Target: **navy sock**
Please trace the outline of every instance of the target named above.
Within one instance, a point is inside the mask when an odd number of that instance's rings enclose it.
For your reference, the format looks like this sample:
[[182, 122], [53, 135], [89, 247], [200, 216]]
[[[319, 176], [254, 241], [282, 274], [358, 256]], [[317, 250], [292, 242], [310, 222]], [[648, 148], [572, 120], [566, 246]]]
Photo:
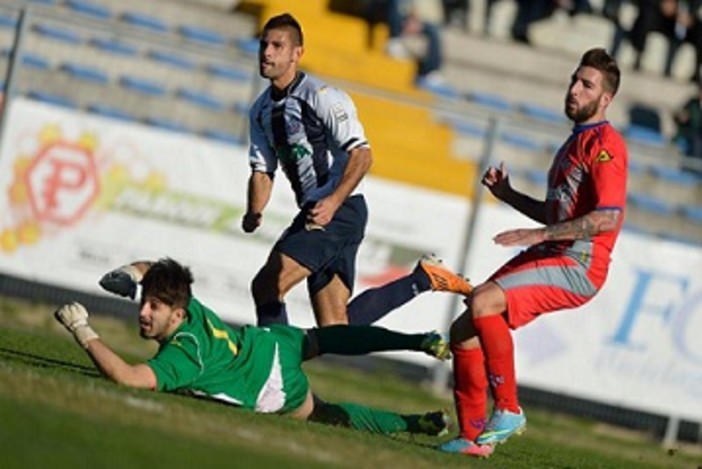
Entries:
[[288, 325], [288, 319], [285, 303], [274, 301], [256, 307], [256, 311], [258, 322], [257, 326], [264, 326], [274, 324], [279, 324]]
[[366, 290], [351, 301], [347, 308], [349, 324], [354, 325], [365, 325], [374, 323], [395, 309], [405, 304], [421, 293], [430, 290], [431, 286], [429, 276], [420, 268], [415, 268], [410, 274], [380, 287]]

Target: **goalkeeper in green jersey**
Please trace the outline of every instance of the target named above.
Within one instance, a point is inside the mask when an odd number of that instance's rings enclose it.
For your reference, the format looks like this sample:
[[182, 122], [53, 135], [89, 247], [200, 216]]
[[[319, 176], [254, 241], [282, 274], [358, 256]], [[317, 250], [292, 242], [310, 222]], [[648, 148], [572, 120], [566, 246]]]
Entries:
[[448, 415], [442, 411], [408, 415], [379, 410], [355, 404], [330, 404], [314, 396], [301, 362], [325, 354], [359, 355], [377, 351], [400, 350], [420, 351], [441, 359], [447, 359], [450, 354], [447, 343], [438, 333], [404, 334], [378, 327], [338, 325], [306, 330], [285, 325], [230, 327], [191, 294], [193, 279], [190, 269], [167, 257], [156, 262], [136, 262], [107, 273], [99, 283], [108, 291], [125, 296], [135, 296], [137, 284], [141, 284], [141, 305], [139, 313], [140, 336], [155, 340], [161, 345], [155, 356], [144, 363], [133, 365], [127, 363], [101, 340], [88, 323], [88, 311], [76, 302], [64, 305], [55, 312], [56, 319], [68, 329], [104, 375], [115, 382], [132, 387], [171, 392], [182, 392], [214, 399], [257, 412], [282, 414], [300, 419], [345, 426], [381, 434], [404, 432], [441, 435], [448, 431]]

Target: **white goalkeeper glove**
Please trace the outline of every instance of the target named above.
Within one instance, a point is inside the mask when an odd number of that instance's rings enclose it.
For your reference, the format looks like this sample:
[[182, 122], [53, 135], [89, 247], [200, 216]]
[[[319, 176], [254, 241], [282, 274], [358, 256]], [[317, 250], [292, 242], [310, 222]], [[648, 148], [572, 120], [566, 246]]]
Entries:
[[88, 313], [84, 306], [76, 302], [62, 305], [54, 314], [55, 318], [73, 335], [76, 340], [83, 348], [87, 348], [88, 341], [99, 338], [98, 334], [88, 325]]
[[120, 267], [105, 274], [99, 281], [100, 286], [107, 291], [124, 297], [128, 297], [132, 299], [136, 298], [137, 287], [143, 276], [142, 271], [136, 266], [132, 264], [128, 264]]

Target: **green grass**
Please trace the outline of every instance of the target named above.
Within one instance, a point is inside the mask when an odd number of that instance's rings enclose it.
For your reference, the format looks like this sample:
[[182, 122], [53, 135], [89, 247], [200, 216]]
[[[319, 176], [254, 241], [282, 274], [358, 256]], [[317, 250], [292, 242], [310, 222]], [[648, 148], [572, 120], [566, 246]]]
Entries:
[[[53, 467], [150, 467], [306, 467], [384, 467], [581, 468], [702, 468], [702, 452], [697, 448], [681, 448], [673, 452], [663, 451], [658, 443], [636, 433], [617, 431], [597, 423], [527, 408], [530, 429], [522, 436], [513, 438], [486, 461], [437, 452], [432, 446], [442, 440], [401, 436], [390, 438], [267, 415], [259, 415], [209, 401], [120, 387], [99, 376], [88, 358], [51, 316], [51, 307], [10, 300], [0, 300], [0, 459], [3, 468]], [[314, 390], [329, 401], [353, 401], [404, 412], [415, 412], [453, 406], [448, 397], [437, 397], [418, 384], [383, 374], [367, 374], [322, 362], [310, 362], [307, 367]], [[90, 321], [104, 340], [132, 362], [148, 358], [156, 348], [138, 337], [135, 325], [96, 315]]]

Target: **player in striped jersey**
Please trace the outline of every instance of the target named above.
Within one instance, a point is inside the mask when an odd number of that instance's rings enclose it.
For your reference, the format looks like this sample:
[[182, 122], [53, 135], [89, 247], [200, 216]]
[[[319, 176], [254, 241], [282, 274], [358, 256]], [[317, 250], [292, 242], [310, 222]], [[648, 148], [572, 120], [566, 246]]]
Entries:
[[[485, 457], [492, 452], [492, 446], [525, 429], [526, 419], [518, 401], [511, 330], [523, 326], [545, 313], [580, 306], [594, 297], [605, 281], [613, 248], [623, 220], [626, 196], [627, 152], [624, 140], [606, 119], [605, 112], [619, 88], [620, 71], [615, 61], [602, 49], [592, 49], [585, 53], [571, 78], [565, 101], [565, 113], [575, 124], [571, 134], [555, 155], [548, 176], [546, 200], [536, 200], [512, 188], [504, 165], [488, 169], [482, 181], [495, 197], [544, 226], [540, 228], [511, 230], [495, 235], [494, 242], [503, 246], [529, 246], [502, 267], [465, 300], [467, 309], [453, 324], [451, 330], [455, 385], [454, 394], [460, 429], [459, 437], [440, 446], [440, 450]], [[491, 419], [486, 423], [487, 388], [495, 399]]]
[[299, 210], [295, 218], [274, 245], [267, 261], [252, 281], [252, 291], [259, 325], [288, 322], [284, 299], [289, 290], [306, 279], [317, 325], [347, 323], [346, 306], [353, 290], [357, 250], [364, 236], [368, 213], [366, 202], [359, 187], [372, 162], [371, 150], [351, 99], [347, 94], [299, 70], [299, 62], [303, 52], [303, 36], [301, 27], [295, 18], [286, 13], [270, 18], [262, 30], [259, 49], [259, 73], [271, 83], [255, 101], [250, 112], [250, 142], [249, 159], [252, 172], [249, 179], [247, 209], [242, 220], [243, 232], [252, 233], [262, 224], [264, 210], [270, 198], [276, 170], [280, 167], [291, 184]]

